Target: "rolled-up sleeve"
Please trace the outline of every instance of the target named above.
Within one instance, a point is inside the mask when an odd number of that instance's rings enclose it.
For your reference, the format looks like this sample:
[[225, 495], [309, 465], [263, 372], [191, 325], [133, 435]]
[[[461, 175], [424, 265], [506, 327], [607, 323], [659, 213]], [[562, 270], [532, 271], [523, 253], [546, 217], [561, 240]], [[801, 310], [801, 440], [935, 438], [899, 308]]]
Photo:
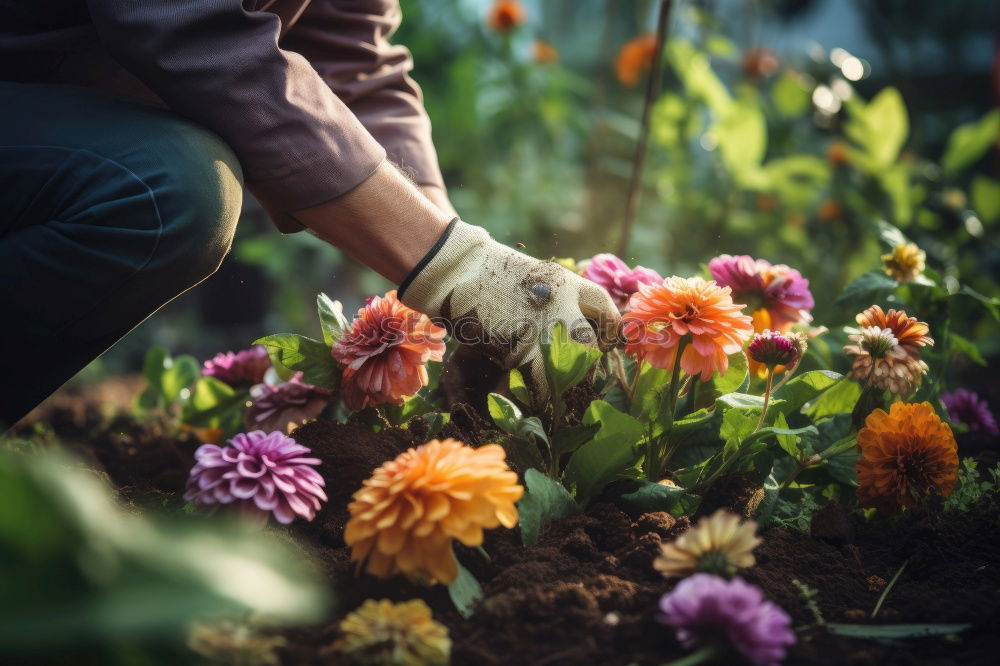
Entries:
[[284, 232], [302, 228], [288, 213], [323, 203], [354, 188], [369, 177], [386, 157], [383, 147], [302, 55], [279, 47], [280, 21], [273, 13], [245, 11], [240, 0], [88, 0], [91, 17], [106, 48], [116, 60], [159, 96], [171, 109], [213, 131], [229, 144], [241, 161], [248, 186]]
[[400, 24], [402, 14], [397, 0], [313, 0], [282, 42], [284, 46], [305, 56], [328, 85], [350, 108], [388, 153], [388, 157], [419, 185], [444, 186], [431, 134], [431, 124], [423, 105], [421, 90], [408, 73], [414, 68], [411, 55], [404, 46], [391, 44], [389, 40]]

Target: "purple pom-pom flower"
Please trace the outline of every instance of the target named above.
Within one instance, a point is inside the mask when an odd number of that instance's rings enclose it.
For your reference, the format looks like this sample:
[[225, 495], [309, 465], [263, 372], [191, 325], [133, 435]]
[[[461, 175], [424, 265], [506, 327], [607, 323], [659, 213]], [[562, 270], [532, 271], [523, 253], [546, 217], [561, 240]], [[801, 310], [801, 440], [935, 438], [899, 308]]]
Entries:
[[970, 432], [979, 433], [995, 436], [1000, 435], [1000, 429], [985, 400], [974, 392], [966, 389], [957, 389], [953, 392], [941, 394], [940, 398], [946, 408], [951, 421], [968, 426]]
[[232, 386], [250, 386], [262, 382], [267, 371], [271, 366], [266, 347], [259, 345], [250, 349], [234, 352], [219, 353], [212, 359], [204, 362], [201, 375], [213, 377]]
[[330, 403], [331, 391], [301, 382], [303, 374], [297, 371], [287, 382], [275, 384], [257, 384], [250, 389], [250, 403], [244, 413], [244, 425], [249, 430], [278, 431], [286, 433], [308, 420], [315, 418]]
[[327, 497], [323, 489], [325, 481], [313, 467], [321, 462], [317, 457], [305, 457], [312, 451], [280, 432], [253, 431], [239, 434], [229, 440], [227, 446], [204, 444], [195, 451], [196, 464], [190, 471], [184, 499], [203, 507], [237, 503], [244, 513], [266, 521], [269, 512], [279, 523], [289, 524], [298, 516], [311, 521]]
[[624, 261], [610, 253], [594, 255], [582, 272], [583, 276], [606, 289], [619, 309], [623, 309], [627, 304], [631, 295], [639, 291], [639, 284], [659, 284], [664, 280], [655, 270], [639, 266], [631, 270]]
[[698, 573], [685, 579], [661, 599], [659, 620], [677, 630], [677, 638], [686, 648], [715, 647], [721, 650], [731, 649], [756, 666], [769, 666], [780, 663], [786, 656], [786, 647], [795, 644], [795, 636], [790, 627], [790, 618], [780, 607], [764, 598], [759, 589], [737, 577], [728, 581], [715, 575]]
[[794, 339], [777, 331], [766, 329], [761, 333], [756, 333], [746, 349], [750, 358], [770, 368], [780, 365], [785, 366], [791, 366], [799, 357], [799, 350]]

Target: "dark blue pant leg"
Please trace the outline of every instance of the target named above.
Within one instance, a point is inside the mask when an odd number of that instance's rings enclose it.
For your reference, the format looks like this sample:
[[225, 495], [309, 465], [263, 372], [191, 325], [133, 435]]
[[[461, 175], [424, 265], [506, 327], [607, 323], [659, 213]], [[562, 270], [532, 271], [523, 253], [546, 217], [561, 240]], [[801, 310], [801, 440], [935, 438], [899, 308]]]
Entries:
[[0, 426], [12, 423], [169, 300], [213, 274], [229, 250], [242, 203], [242, 172], [233, 152], [214, 135], [158, 107], [96, 91], [64, 86], [0, 83]]

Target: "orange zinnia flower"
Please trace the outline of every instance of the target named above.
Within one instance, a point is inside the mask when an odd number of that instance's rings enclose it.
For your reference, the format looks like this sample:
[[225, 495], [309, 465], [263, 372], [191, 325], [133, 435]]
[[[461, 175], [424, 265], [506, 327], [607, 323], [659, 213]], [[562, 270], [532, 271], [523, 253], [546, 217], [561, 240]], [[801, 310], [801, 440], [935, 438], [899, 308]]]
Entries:
[[408, 396], [416, 394], [429, 380], [425, 364], [430, 360], [441, 361], [445, 348], [444, 342], [445, 330], [433, 324], [428, 317], [407, 307], [400, 302], [394, 289], [381, 298], [373, 296], [358, 312], [357, 318], [332, 347], [333, 357], [345, 366], [342, 377], [342, 393], [345, 404], [349, 409], [356, 411], [368, 406], [390, 403], [399, 404]]
[[860, 430], [857, 438], [861, 454], [856, 464], [858, 473], [858, 496], [862, 506], [892, 512], [911, 506], [934, 492], [948, 498], [956, 484], [959, 461], [956, 440], [949, 426], [940, 419], [930, 403], [910, 404], [892, 403], [889, 414], [878, 408], [867, 417], [865, 427]]
[[683, 340], [686, 344], [680, 360], [681, 368], [690, 375], [700, 375], [703, 381], [709, 380], [715, 372], [724, 373], [728, 367], [728, 356], [740, 351], [753, 332], [751, 318], [741, 313], [743, 305], [733, 304], [730, 287], [719, 287], [715, 282], [696, 277], [686, 279], [674, 276], [658, 284], [642, 284], [631, 298], [628, 311], [623, 317], [627, 353], [658, 368], [672, 370], [676, 361], [677, 351]]
[[637, 84], [642, 73], [651, 68], [653, 61], [656, 56], [656, 37], [652, 34], [647, 34], [635, 38], [625, 43], [621, 48], [615, 60], [614, 67], [618, 81], [624, 86], [633, 87]]
[[513, 527], [519, 517], [515, 505], [523, 493], [517, 475], [507, 467], [504, 450], [494, 443], [475, 449], [453, 439], [431, 440], [418, 448], [412, 448], [378, 468], [354, 495], [349, 507], [351, 518], [346, 526], [344, 540], [352, 549], [351, 558], [373, 575], [384, 578], [400, 571], [412, 580], [420, 579], [448, 584], [456, 578], [458, 569], [452, 548], [452, 538], [468, 546], [482, 545], [484, 528]]
[[494, 30], [501, 33], [506, 33], [518, 27], [524, 23], [526, 19], [526, 12], [522, 4], [516, 0], [496, 0], [490, 9], [487, 18], [487, 24]]

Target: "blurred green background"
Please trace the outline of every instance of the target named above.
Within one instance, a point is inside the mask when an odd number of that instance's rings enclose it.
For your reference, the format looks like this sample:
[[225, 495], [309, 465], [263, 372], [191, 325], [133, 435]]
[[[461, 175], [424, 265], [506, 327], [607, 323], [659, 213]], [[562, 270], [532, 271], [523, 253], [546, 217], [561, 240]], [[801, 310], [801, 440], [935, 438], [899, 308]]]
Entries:
[[[851, 322], [854, 312], [832, 305], [844, 284], [879, 265], [878, 219], [895, 224], [926, 250], [931, 269], [991, 297], [998, 294], [1000, 191], [996, 137], [1000, 123], [995, 72], [997, 4], [988, 0], [947, 3], [894, 0], [688, 0], [674, 2], [661, 93], [652, 112], [651, 137], [637, 218], [624, 258], [668, 274], [693, 275], [717, 253], [748, 254], [800, 268], [816, 294], [815, 322], [833, 327]], [[492, 0], [403, 0], [403, 24], [394, 40], [412, 49], [450, 196], [462, 217], [539, 257], [586, 257], [618, 247], [646, 83], [645, 69], [633, 87], [616, 77], [615, 60], [624, 44], [654, 29], [658, 2], [618, 0], [525, 0], [526, 21], [507, 33], [487, 24]], [[174, 301], [81, 374], [80, 381], [140, 369], [143, 352], [153, 344], [205, 358], [221, 350], [242, 348], [262, 334], [285, 331], [312, 334], [314, 294], [323, 290], [353, 310], [370, 294], [383, 292], [392, 285], [304, 233], [282, 238], [249, 199], [233, 252], [215, 277]], [[987, 358], [1000, 353], [995, 326], [980, 307], [952, 313]], [[539, 39], [555, 50], [539, 54]]]

